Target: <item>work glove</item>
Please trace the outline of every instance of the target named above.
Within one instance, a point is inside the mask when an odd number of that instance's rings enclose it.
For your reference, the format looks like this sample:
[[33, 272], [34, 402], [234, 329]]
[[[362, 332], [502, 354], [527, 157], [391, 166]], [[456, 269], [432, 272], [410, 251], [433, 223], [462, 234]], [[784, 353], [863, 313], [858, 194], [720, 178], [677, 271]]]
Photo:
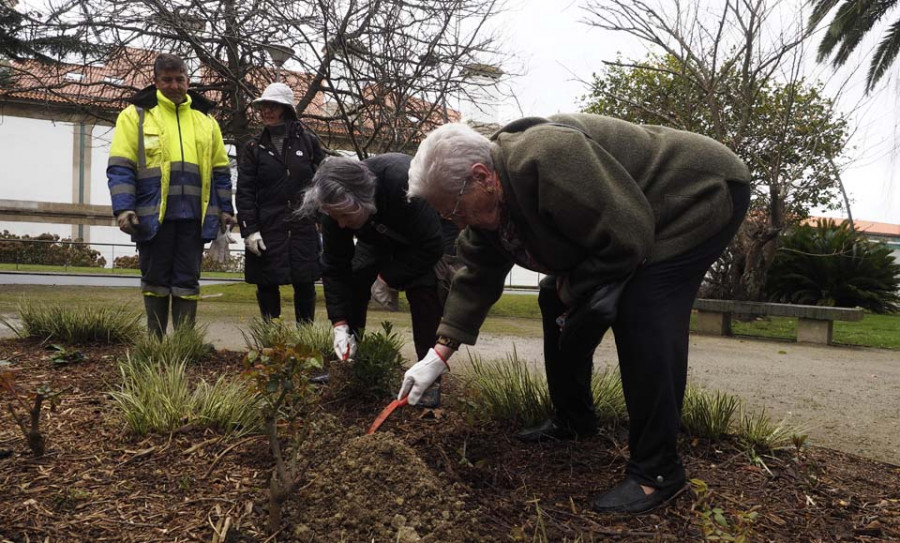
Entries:
[[338, 359], [343, 360], [354, 359], [357, 351], [357, 344], [355, 336], [351, 332], [348, 324], [339, 324], [334, 327], [334, 352]]
[[119, 213], [116, 218], [119, 229], [123, 232], [130, 235], [136, 235], [139, 221], [135, 211], [131, 210], [127, 210]]
[[228, 232], [231, 230], [234, 223], [234, 217], [230, 214], [222, 211], [219, 215], [220, 224], [219, 224], [221, 232], [224, 233]]
[[398, 394], [397, 400], [407, 397], [409, 406], [418, 404], [424, 392], [443, 374], [449, 371], [448, 365], [432, 347], [428, 352], [424, 358], [412, 366], [405, 372], [401, 388]]
[[262, 256], [262, 251], [266, 251], [266, 247], [263, 241], [261, 234], [258, 232], [254, 232], [244, 239], [244, 243], [247, 250], [258, 256]]

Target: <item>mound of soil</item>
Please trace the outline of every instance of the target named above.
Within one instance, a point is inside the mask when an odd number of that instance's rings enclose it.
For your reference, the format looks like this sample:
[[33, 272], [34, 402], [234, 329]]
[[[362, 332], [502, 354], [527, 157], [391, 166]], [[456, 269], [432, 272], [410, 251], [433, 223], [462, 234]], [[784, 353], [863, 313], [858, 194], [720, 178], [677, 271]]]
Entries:
[[466, 509], [466, 495], [459, 486], [441, 481], [412, 448], [390, 433], [378, 433], [353, 438], [339, 451], [309, 474], [311, 481], [295, 499], [296, 508], [290, 515], [299, 523], [293, 534], [301, 541], [324, 541], [330, 538], [347, 541], [395, 541], [401, 543], [451, 541], [478, 541], [472, 532], [477, 516]]

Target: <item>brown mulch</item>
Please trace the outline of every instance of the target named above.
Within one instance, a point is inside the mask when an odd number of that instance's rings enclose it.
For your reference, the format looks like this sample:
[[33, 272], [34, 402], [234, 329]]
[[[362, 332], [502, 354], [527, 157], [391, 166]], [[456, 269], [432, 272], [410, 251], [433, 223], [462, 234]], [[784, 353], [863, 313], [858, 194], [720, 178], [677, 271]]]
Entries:
[[[199, 541], [220, 543], [282, 541], [410, 542], [417, 541], [703, 541], [703, 533], [717, 525], [709, 511], [721, 509], [723, 534], [737, 535], [744, 521], [748, 541], [900, 541], [900, 468], [821, 448], [786, 451], [753, 462], [732, 443], [683, 440], [682, 449], [689, 476], [709, 485], [704, 499], [689, 491], [663, 509], [644, 516], [599, 516], [588, 510], [590, 496], [620, 480], [627, 457], [623, 428], [609, 428], [596, 438], [579, 443], [524, 445], [511, 438], [514, 429], [476, 422], [453, 388], [453, 379], [445, 380], [444, 408], [436, 410], [399, 409], [374, 436], [362, 434], [389, 397], [377, 402], [352, 399], [323, 401], [318, 412], [299, 424], [299, 457], [305, 469], [299, 491], [286, 505], [283, 527], [274, 537], [266, 533], [268, 480], [272, 467], [266, 439], [259, 434], [229, 439], [213, 431], [186, 427], [172, 434], [136, 438], [127, 431], [109, 395], [120, 383], [114, 359], [123, 354], [122, 348], [78, 347], [88, 360], [68, 365], [53, 364], [45, 347], [31, 340], [0, 341], [0, 359], [12, 362], [19, 388], [28, 391], [45, 382], [64, 392], [55, 413], [46, 407], [41, 418], [48, 452], [34, 459], [6, 407], [11, 398], [3, 397], [0, 419], [0, 542]], [[209, 379], [240, 372], [240, 353], [220, 351], [209, 361], [191, 368], [194, 376]]]

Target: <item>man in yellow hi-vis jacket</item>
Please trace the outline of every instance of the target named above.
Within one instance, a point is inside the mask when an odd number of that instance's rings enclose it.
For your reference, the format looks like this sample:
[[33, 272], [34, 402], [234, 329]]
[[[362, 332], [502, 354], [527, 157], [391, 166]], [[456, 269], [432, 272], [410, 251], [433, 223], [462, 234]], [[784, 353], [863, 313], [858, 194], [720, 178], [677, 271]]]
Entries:
[[160, 338], [166, 331], [171, 295], [173, 324], [177, 327], [183, 324], [192, 326], [195, 320], [204, 243], [215, 238], [218, 230], [230, 228], [233, 219], [232, 190], [229, 164], [218, 122], [208, 113], [214, 104], [198, 94], [188, 91], [188, 78], [183, 60], [174, 55], [161, 53], [154, 62], [154, 82], [131, 98], [131, 105], [119, 114], [111, 147], [107, 173], [113, 208], [120, 230], [129, 234], [137, 245], [142, 276], [142, 289], [150, 332]]

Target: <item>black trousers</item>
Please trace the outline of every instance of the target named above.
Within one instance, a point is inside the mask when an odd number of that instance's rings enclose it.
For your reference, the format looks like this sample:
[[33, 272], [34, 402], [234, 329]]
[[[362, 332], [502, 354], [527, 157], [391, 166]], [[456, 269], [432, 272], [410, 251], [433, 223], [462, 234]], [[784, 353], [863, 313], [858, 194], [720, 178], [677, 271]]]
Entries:
[[[437, 330], [443, 311], [443, 305], [439, 298], [437, 283], [431, 278], [421, 281], [421, 285], [411, 286], [403, 289], [410, 307], [414, 343], [417, 356], [420, 361], [435, 344]], [[358, 338], [360, 332], [365, 329], [368, 306], [371, 296], [371, 287], [378, 275], [380, 266], [376, 259], [361, 259], [354, 261], [352, 280], [353, 287], [351, 314], [348, 320], [348, 325]]]
[[[686, 253], [639, 268], [626, 287], [619, 302], [617, 319], [613, 326], [623, 387], [629, 418], [629, 441], [630, 459], [625, 472], [643, 484], [659, 488], [683, 482], [685, 475], [676, 447], [687, 373], [690, 318], [694, 299], [706, 272], [728, 245], [740, 226], [748, 208], [750, 191], [746, 184], [729, 183], [733, 207], [731, 220], [721, 231]], [[543, 321], [545, 363], [551, 399], [558, 419], [579, 432], [596, 426], [591, 386], [594, 350], [606, 329], [586, 340], [589, 344], [559, 346], [559, 329], [555, 319], [566, 309], [553, 288], [541, 288], [539, 298]]]
[[149, 241], [137, 243], [141, 273], [142, 292], [157, 296], [173, 296], [194, 299], [199, 298], [199, 284], [204, 244], [201, 233], [201, 224], [199, 220], [164, 220], [155, 236]]
[[[313, 281], [292, 284], [294, 296], [294, 305], [295, 319], [298, 324], [310, 323], [314, 321], [315, 315], [316, 296], [315, 285]], [[278, 285], [257, 285], [257, 299], [263, 320], [269, 320], [281, 317], [281, 310], [280, 289]]]

